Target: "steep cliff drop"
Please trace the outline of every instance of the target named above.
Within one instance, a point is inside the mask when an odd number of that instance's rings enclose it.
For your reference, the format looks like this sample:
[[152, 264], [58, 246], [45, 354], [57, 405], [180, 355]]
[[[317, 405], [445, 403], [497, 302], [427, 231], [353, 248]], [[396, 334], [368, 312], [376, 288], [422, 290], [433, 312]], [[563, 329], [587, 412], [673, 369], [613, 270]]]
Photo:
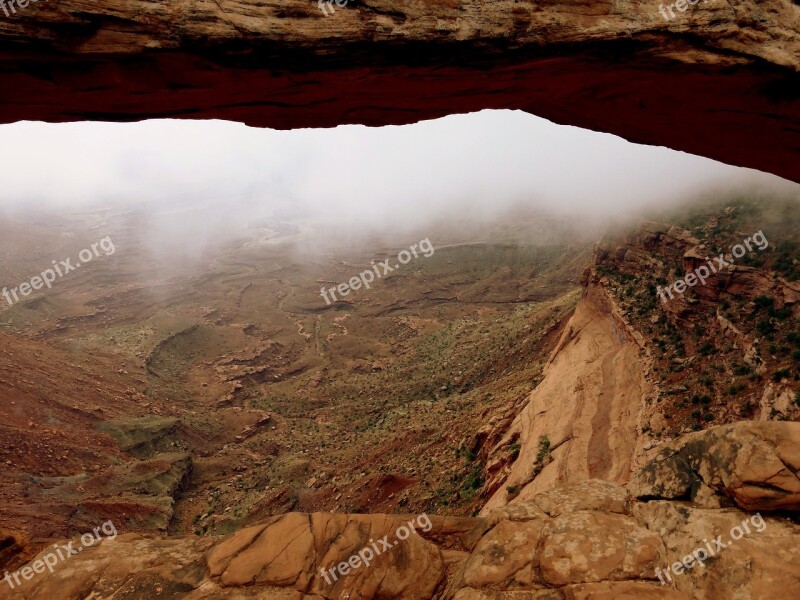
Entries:
[[505, 485], [499, 487], [484, 508], [483, 514], [508, 503], [518, 490], [520, 501], [560, 484], [595, 478], [621, 483], [627, 481], [636, 463], [637, 428], [646, 398], [652, 391], [646, 379], [647, 359], [636, 332], [626, 326], [616, 306], [601, 285], [590, 283], [551, 357], [542, 382], [531, 394], [527, 405], [514, 421], [506, 435], [490, 456], [488, 470], [519, 439], [519, 459], [495, 474], [495, 483], [507, 477]]

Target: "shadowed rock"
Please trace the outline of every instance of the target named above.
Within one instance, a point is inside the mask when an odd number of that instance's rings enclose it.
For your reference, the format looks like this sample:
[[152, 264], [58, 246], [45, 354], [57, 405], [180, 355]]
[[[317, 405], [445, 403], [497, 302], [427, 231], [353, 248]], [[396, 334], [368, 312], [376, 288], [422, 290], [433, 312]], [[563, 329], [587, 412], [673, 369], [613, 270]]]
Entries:
[[643, 499], [696, 499], [700, 491], [709, 491], [721, 499], [730, 498], [739, 507], [749, 510], [800, 510], [800, 423], [788, 422], [741, 422], [683, 436], [666, 446], [652, 462], [640, 470], [629, 483], [628, 489], [633, 496]]
[[614, 133], [634, 142], [663, 145], [800, 180], [796, 150], [800, 145], [797, 84], [800, 65], [800, 6], [788, 0], [731, 3], [713, 0], [665, 16], [657, 1], [633, 0], [625, 3], [588, 1], [543, 3], [370, 0], [351, 0], [344, 8], [333, 3], [221, 0], [173, 5], [151, 0], [92, 3], [64, 0], [20, 6], [0, 24], [0, 121], [25, 120], [64, 121], [81, 120], [131, 121], [148, 118], [218, 118], [283, 129], [358, 123], [372, 126], [407, 123], [489, 108], [522, 109], [555, 122]]

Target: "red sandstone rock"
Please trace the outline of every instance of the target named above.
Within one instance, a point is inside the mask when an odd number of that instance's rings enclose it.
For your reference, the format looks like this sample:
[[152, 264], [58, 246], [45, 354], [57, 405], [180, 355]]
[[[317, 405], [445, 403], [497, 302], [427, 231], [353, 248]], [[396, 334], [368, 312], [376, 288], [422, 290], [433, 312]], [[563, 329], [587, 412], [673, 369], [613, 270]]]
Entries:
[[587, 1], [542, 3], [368, 0], [350, 3], [326, 18], [315, 3], [272, 0], [256, 3], [227, 0], [174, 5], [148, 0], [133, 3], [119, 0], [96, 3], [63, 0], [31, 4], [8, 18], [0, 17], [0, 121], [34, 120], [61, 121], [92, 119], [127, 121], [157, 117], [226, 119], [275, 128], [327, 127], [345, 123], [398, 124], [488, 108], [520, 109], [562, 123], [618, 134], [634, 142], [664, 145], [800, 180], [800, 102], [796, 92], [800, 62], [800, 7], [788, 0], [736, 3], [711, 0], [665, 21], [655, 2], [639, 0], [623, 4]]

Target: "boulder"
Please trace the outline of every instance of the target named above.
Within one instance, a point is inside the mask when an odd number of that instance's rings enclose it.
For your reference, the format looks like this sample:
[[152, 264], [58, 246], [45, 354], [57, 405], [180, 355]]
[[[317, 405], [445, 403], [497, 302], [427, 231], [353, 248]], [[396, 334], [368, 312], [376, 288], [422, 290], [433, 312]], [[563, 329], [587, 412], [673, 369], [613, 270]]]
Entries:
[[744, 421], [685, 435], [670, 443], [659, 452], [655, 459], [636, 473], [628, 485], [629, 493], [640, 499], [696, 499], [700, 491], [709, 490], [718, 497], [729, 498], [741, 508], [753, 511], [800, 510], [800, 422], [748, 422]]
[[[657, 558], [666, 586], [674, 583], [675, 587], [698, 600], [714, 600], [726, 598], [756, 599], [769, 598], [800, 598], [800, 573], [796, 567], [800, 562], [800, 526], [788, 519], [744, 512], [737, 509], [704, 509], [666, 501], [653, 501], [637, 505], [634, 509], [636, 519], [658, 535], [664, 542], [665, 553]], [[710, 556], [702, 563], [690, 560], [691, 569], [682, 569], [682, 574], [663, 575], [665, 569], [695, 552], [702, 557], [701, 550]], [[721, 548], [715, 540], [725, 546]]]
[[[211, 577], [225, 588], [242, 587], [258, 584], [276, 587], [288, 587], [325, 598], [358, 597], [399, 597], [413, 599], [430, 598], [444, 576], [444, 563], [440, 549], [415, 533], [401, 541], [396, 532], [403, 523], [395, 517], [384, 515], [349, 515], [322, 513], [308, 514], [291, 513], [274, 519], [267, 524], [242, 530], [215, 547], [208, 555], [208, 568]], [[350, 560], [366, 547], [375, 555], [369, 563]], [[331, 573], [330, 569], [349, 562], [350, 566]], [[387, 549], [380, 539], [392, 546]]]

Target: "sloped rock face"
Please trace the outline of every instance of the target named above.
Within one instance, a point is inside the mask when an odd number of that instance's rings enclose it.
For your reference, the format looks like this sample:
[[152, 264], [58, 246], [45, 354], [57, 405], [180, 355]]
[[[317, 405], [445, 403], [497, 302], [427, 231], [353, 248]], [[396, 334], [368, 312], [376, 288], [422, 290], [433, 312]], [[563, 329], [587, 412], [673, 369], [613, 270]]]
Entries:
[[164, 452], [174, 440], [176, 432], [180, 425], [180, 420], [173, 417], [147, 417], [123, 421], [111, 421], [103, 423], [98, 427], [101, 431], [109, 434], [119, 445], [121, 449], [136, 457], [143, 458], [149, 457], [160, 452]]
[[[645, 376], [655, 393], [642, 399], [641, 437], [647, 450], [644, 456], [652, 460], [662, 444], [680, 434], [706, 427], [704, 423], [725, 424], [744, 419], [800, 421], [800, 405], [793, 401], [798, 389], [793, 375], [800, 363], [800, 340], [795, 344], [800, 316], [800, 273], [795, 273], [794, 239], [800, 220], [795, 221], [796, 201], [776, 202], [736, 200], [707, 208], [696, 206], [674, 216], [680, 226], [643, 221], [634, 231], [610, 235], [595, 247], [593, 263], [586, 273], [587, 286], [601, 289], [642, 343], [648, 369]], [[738, 245], [751, 247], [744, 257], [732, 255]], [[685, 278], [689, 283], [680, 294], [673, 286]], [[750, 244], [755, 237], [763, 243]]]
[[[36, 575], [13, 591], [0, 582], [0, 599], [19, 593], [32, 600], [99, 598], [149, 599], [154, 598], [220, 599], [281, 598], [298, 600], [396, 598], [458, 600], [676, 600], [733, 598], [751, 600], [774, 596], [800, 597], [800, 575], [795, 568], [800, 557], [800, 525], [784, 516], [744, 512], [735, 508], [704, 508], [689, 500], [637, 500], [616, 483], [587, 480], [517, 500], [480, 518], [421, 517], [393, 515], [287, 514], [224, 538], [162, 538], [132, 534], [107, 539], [59, 563], [53, 572]], [[740, 452], [744, 459], [730, 463], [729, 478], [768, 487], [774, 479], [764, 470], [751, 467], [747, 458], [768, 464], [772, 455], [793, 461], [796, 429], [787, 430], [784, 423], [742, 423], [737, 432], [726, 426], [698, 434], [712, 455], [727, 456]], [[320, 570], [346, 561], [382, 538], [389, 544], [369, 565], [361, 564], [333, 579]], [[419, 527], [405, 539], [397, 539], [398, 528], [415, 520]], [[735, 499], [740, 491], [723, 485], [717, 492]], [[686, 445], [699, 443], [697, 434], [684, 441]]]
[[[399, 519], [381, 515], [369, 516], [320, 514], [306, 515], [294, 513], [283, 516], [265, 526], [246, 529], [216, 547], [207, 557], [211, 577], [217, 577], [223, 587], [241, 587], [254, 583], [293, 588], [297, 591], [326, 598], [351, 597], [379, 597], [430, 598], [444, 576], [444, 564], [441, 549], [417, 535], [401, 541], [395, 532], [403, 524]], [[343, 564], [345, 568], [332, 573], [322, 571]], [[366, 547], [369, 551], [350, 563], [351, 556], [360, 554]], [[392, 546], [386, 549], [380, 540]]]
[[135, 391], [137, 383], [134, 376], [120, 372], [122, 365], [111, 358], [97, 355], [78, 357], [51, 344], [0, 333], [0, 464], [4, 465], [0, 473], [0, 531], [6, 531], [24, 546], [24, 553], [0, 533], [0, 565], [17, 567], [51, 538], [60, 538], [77, 530], [83, 532], [110, 518], [122, 529], [165, 531], [172, 518], [176, 495], [191, 471], [192, 463], [189, 455], [176, 451], [173, 440], [164, 441], [158, 455], [140, 461], [123, 452], [110, 436], [100, 431], [103, 422], [110, 420], [119, 424], [128, 416], [142, 410], [157, 414], [162, 412], [161, 401], [149, 402]]
[[[494, 490], [504, 483], [485, 505], [484, 512], [503, 506], [515, 497], [512, 491], [518, 491], [518, 499], [523, 500], [563, 483], [595, 478], [623, 483], [627, 481], [636, 466], [638, 426], [644, 399], [652, 392], [645, 378], [646, 366], [636, 332], [627, 327], [610, 299], [599, 287], [589, 286], [567, 326], [544, 371], [544, 379], [531, 394], [527, 404], [514, 421], [487, 461], [487, 470], [497, 480], [488, 487]], [[496, 471], [493, 463], [503, 461], [515, 440], [519, 440], [519, 456], [508, 469]]]
[[789, 0], [738, 3], [710, 0], [666, 18], [655, 1], [522, 3], [509, 0], [494, 2], [382, 0], [352, 0], [337, 8], [333, 3], [268, 0], [256, 3], [233, 0], [171, 4], [153, 1], [88, 3], [66, 0], [31, 3], [0, 19], [0, 121], [22, 120], [70, 121], [83, 119], [130, 120], [159, 117], [228, 119], [277, 128], [317, 127], [351, 123], [374, 125], [397, 124], [488, 108], [521, 109], [558, 122], [615, 133], [636, 142], [664, 145], [800, 180], [795, 148], [800, 147], [800, 103], [797, 92], [800, 57], [800, 7]]
[[29, 490], [29, 499], [36, 503], [38, 509], [44, 511], [57, 502], [59, 506], [74, 507], [73, 511], [80, 515], [80, 526], [85, 527], [112, 517], [119, 525], [166, 532], [174, 513], [175, 498], [182, 489], [192, 470], [192, 458], [186, 453], [167, 453], [157, 455], [148, 460], [134, 461], [111, 467], [96, 475], [81, 475], [70, 478], [41, 478], [35, 482], [39, 485]]

